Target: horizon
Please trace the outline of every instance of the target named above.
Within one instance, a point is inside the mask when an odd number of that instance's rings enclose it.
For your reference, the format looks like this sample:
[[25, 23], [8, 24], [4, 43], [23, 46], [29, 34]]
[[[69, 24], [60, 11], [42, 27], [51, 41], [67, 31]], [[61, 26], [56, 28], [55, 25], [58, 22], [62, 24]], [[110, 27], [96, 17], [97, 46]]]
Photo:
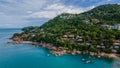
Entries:
[[120, 1], [118, 0], [100, 0], [102, 1], [96, 0], [73, 0], [75, 1], [71, 0], [53, 0], [55, 1], [49, 0], [50, 1], [44, 0], [34, 0], [36, 1], [32, 0], [19, 0], [21, 1], [13, 0], [1, 0], [0, 3], [0, 28], [21, 28], [29, 26], [40, 26], [49, 20], [53, 18], [62, 13], [71, 13], [76, 14], [84, 12], [94, 8], [97, 6], [105, 4], [120, 4]]

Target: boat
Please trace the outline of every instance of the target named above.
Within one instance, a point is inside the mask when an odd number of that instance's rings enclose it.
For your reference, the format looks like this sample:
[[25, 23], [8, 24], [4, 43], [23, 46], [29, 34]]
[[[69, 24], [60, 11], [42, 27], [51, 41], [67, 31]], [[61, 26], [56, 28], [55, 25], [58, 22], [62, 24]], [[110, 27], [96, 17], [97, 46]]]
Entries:
[[47, 56], [50, 56], [50, 54], [47, 54]]
[[90, 63], [92, 61], [89, 60], [87, 61], [86, 62], [86, 63]]
[[82, 60], [83, 61], [85, 61], [84, 57]]

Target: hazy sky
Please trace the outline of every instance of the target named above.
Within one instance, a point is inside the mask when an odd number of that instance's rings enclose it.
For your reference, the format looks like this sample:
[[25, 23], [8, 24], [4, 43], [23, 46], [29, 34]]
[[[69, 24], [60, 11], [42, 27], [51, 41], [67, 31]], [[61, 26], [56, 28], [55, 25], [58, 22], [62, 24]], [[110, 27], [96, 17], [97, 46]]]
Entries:
[[80, 13], [91, 9], [95, 7], [96, 6], [103, 4], [114, 3], [114, 4], [116, 3], [120, 3], [120, 0], [0, 0], [0, 28], [18, 28], [28, 26], [32, 26], [30, 25], [37, 26], [35, 25], [39, 26], [45, 22], [46, 21], [50, 19], [51, 19], [59, 14], [64, 13], [62, 12], [73, 13]]

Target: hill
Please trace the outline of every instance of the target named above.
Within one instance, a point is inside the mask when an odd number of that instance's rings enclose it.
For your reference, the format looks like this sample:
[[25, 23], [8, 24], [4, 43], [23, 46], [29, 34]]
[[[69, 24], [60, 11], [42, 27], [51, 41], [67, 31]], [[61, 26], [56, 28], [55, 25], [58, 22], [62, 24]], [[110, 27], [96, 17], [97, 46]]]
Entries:
[[27, 27], [23, 28], [23, 32], [19, 34], [19, 33], [14, 34], [13, 39], [18, 41], [19, 40], [27, 41], [40, 42], [51, 43], [55, 46], [58, 47], [62, 47], [67, 48], [73, 50], [75, 49], [81, 51], [99, 52], [114, 53], [120, 53], [120, 17], [120, 5], [114, 4], [105, 4], [107, 5], [102, 5], [95, 8], [89, 11], [79, 14], [74, 14], [64, 13], [60, 15], [59, 15], [53, 19], [50, 20], [41, 26], [39, 27]]

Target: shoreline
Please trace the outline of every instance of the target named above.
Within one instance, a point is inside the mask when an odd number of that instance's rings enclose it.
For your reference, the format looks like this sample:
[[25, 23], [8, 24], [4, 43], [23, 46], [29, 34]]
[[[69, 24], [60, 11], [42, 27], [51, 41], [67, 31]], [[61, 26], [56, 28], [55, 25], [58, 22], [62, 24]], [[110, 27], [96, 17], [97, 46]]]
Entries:
[[7, 44], [31, 44], [37, 46], [41, 46], [41, 47], [49, 49], [53, 55], [54, 53], [55, 56], [59, 56], [67, 54], [77, 55], [78, 54], [88, 54], [92, 56], [97, 56], [98, 58], [102, 57], [111, 58], [120, 58], [120, 55], [119, 54], [115, 54], [113, 53], [109, 54], [102, 52], [98, 53], [85, 51], [79, 51], [75, 49], [71, 50], [67, 48], [61, 47], [55, 47], [53, 44], [49, 43], [43, 43], [28, 41], [16, 41], [12, 42], [8, 42]]

